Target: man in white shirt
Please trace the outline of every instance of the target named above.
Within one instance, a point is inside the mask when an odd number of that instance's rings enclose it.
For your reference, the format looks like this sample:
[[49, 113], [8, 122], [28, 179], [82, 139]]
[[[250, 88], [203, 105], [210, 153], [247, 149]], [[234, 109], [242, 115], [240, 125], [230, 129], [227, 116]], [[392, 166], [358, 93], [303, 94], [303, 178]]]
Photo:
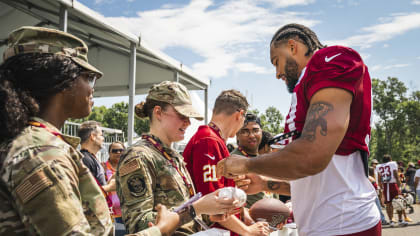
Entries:
[[[392, 201], [396, 196], [400, 195], [400, 191], [399, 187], [401, 184], [398, 173], [398, 164], [394, 161], [392, 161], [391, 156], [386, 153], [383, 158], [384, 163], [377, 165], [376, 168], [378, 175], [379, 184], [382, 186], [385, 205], [386, 205], [386, 210], [390, 221], [390, 225], [394, 227], [395, 223], [393, 220], [393, 208]], [[397, 211], [400, 225], [404, 226], [408, 224], [405, 220], [402, 220], [402, 215], [404, 210], [402, 211]]]

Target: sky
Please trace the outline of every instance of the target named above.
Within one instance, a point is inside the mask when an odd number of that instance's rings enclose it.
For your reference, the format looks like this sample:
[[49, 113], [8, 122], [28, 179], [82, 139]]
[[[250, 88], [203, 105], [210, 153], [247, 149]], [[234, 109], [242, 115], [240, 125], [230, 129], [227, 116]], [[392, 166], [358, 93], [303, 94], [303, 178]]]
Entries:
[[[384, 80], [388, 77], [397, 77], [411, 90], [420, 90], [420, 80], [416, 79], [420, 66], [420, 0], [245, 0], [174, 0], [170, 1], [156, 0], [78, 0], [83, 4], [103, 15], [109, 23], [119, 28], [140, 36], [151, 46], [162, 51], [190, 68], [199, 77], [211, 79], [209, 91], [209, 104], [211, 109], [217, 95], [224, 89], [237, 89], [246, 95], [252, 107], [262, 111], [271, 106], [276, 107], [285, 116], [289, 109], [291, 98], [283, 81], [275, 79], [275, 68], [271, 65], [269, 55], [269, 43], [276, 30], [287, 23], [301, 23], [313, 29], [322, 43], [329, 45], [342, 45], [351, 47], [360, 53], [369, 70], [371, 77]], [[95, 98], [95, 106], [105, 105], [109, 106], [115, 102], [128, 101], [128, 97]], [[139, 102], [145, 96], [137, 96], [134, 101]], [[197, 91], [198, 96], [203, 98], [203, 91]]]

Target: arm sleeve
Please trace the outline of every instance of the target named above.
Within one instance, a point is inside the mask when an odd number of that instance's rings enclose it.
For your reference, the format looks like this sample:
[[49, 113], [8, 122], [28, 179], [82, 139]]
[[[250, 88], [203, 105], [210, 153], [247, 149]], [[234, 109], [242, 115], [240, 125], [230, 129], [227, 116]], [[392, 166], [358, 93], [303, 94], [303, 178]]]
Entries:
[[[313, 59], [311, 59], [311, 63], [308, 65], [310, 73], [308, 81], [306, 85], [306, 92], [307, 100], [310, 101], [313, 95], [322, 88], [332, 87], [345, 89], [354, 95], [357, 91], [356, 87], [358, 86], [363, 79], [364, 68], [364, 64], [359, 54], [355, 51], [349, 48], [339, 47], [332, 47], [333, 50], [323, 51], [318, 54], [315, 54]], [[327, 62], [325, 58], [336, 56], [333, 59]]]
[[[16, 184], [12, 184], [11, 192], [15, 200], [15, 204], [22, 218], [26, 228], [33, 234], [40, 235], [108, 235], [112, 228], [112, 224], [105, 199], [97, 185], [85, 167], [75, 161], [60, 150], [50, 150], [49, 152], [37, 154], [39, 158], [32, 158], [25, 161], [14, 167], [12, 178]], [[32, 165], [33, 169], [29, 169]]]
[[132, 234], [126, 234], [126, 236], [162, 236], [162, 235], [158, 227], [157, 226], [153, 226], [153, 227], [148, 228], [136, 233]]
[[216, 176], [216, 168], [218, 161], [223, 160], [223, 154], [218, 142], [216, 140], [209, 138], [205, 139], [201, 139], [196, 145], [192, 153], [193, 157], [193, 175], [195, 179], [196, 188], [197, 192], [200, 192], [204, 195], [213, 192], [218, 189], [225, 187], [225, 180], [226, 179], [222, 178], [218, 180]]
[[135, 233], [148, 228], [148, 222], [154, 222], [157, 214], [154, 210], [154, 193], [153, 191], [156, 180], [152, 166], [152, 163], [148, 163], [147, 158], [139, 156], [137, 152], [129, 152], [125, 162], [119, 166], [116, 179], [117, 179], [117, 192], [120, 199], [121, 210], [124, 216], [124, 222], [126, 227], [130, 233]]
[[83, 152], [84, 156], [82, 159], [83, 164], [86, 166], [94, 177], [97, 178], [97, 173], [98, 175], [97, 170], [95, 164], [90, 158], [91, 157], [85, 156], [88, 155], [84, 153]]

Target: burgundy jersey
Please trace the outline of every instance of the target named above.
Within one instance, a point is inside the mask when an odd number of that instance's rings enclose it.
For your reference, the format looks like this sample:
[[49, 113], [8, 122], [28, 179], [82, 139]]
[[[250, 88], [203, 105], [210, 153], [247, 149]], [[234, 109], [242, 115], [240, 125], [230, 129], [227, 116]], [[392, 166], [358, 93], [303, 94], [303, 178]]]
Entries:
[[[196, 191], [200, 192], [204, 195], [213, 192], [219, 188], [228, 187], [234, 187], [235, 185], [234, 181], [223, 177], [218, 180], [216, 174], [216, 167], [218, 162], [230, 155], [225, 143], [220, 134], [207, 125], [204, 125], [199, 127], [197, 131], [188, 143], [184, 150], [183, 154], [184, 160], [187, 164], [187, 168], [194, 183]], [[225, 228], [216, 223], [213, 227]], [[231, 232], [231, 236], [237, 236], [238, 234]], [[238, 219], [239, 215], [237, 215]]]
[[340, 46], [332, 46], [318, 50], [312, 57], [303, 71], [301, 76], [293, 92], [291, 108], [286, 118], [285, 129], [285, 133], [296, 130], [302, 131], [312, 96], [321, 89], [331, 87], [344, 89], [350, 92], [354, 96], [350, 108], [350, 119], [348, 128], [344, 137], [335, 154], [342, 155], [347, 155], [359, 150], [368, 152], [368, 144], [370, 139], [372, 106], [371, 93], [371, 81], [367, 67], [363, 62], [359, 54], [351, 48]]

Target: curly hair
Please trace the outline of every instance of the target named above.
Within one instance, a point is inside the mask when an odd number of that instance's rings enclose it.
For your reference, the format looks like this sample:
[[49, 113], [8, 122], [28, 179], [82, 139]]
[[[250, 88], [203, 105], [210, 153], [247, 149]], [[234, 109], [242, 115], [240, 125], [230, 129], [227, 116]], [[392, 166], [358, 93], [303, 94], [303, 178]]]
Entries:
[[60, 55], [32, 53], [28, 54], [17, 55], [6, 60], [0, 67], [0, 142], [12, 139], [16, 136], [26, 127], [30, 117], [38, 115], [51, 97], [65, 89], [70, 88], [83, 69], [69, 58]]

